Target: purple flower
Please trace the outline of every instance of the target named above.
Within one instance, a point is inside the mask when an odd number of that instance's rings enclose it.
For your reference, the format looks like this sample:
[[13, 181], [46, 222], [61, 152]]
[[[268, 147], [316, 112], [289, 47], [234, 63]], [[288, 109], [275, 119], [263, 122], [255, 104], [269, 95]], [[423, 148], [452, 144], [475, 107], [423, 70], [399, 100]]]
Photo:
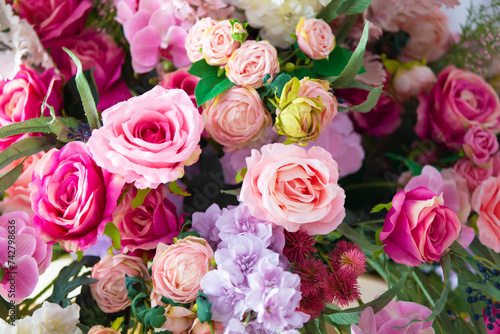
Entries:
[[217, 250], [217, 245], [221, 240], [219, 237], [219, 229], [215, 226], [216, 222], [221, 216], [224, 211], [220, 209], [218, 205], [214, 203], [203, 213], [201, 212], [197, 212], [193, 213], [192, 218], [192, 230], [196, 231], [204, 238], [208, 241], [213, 250]]

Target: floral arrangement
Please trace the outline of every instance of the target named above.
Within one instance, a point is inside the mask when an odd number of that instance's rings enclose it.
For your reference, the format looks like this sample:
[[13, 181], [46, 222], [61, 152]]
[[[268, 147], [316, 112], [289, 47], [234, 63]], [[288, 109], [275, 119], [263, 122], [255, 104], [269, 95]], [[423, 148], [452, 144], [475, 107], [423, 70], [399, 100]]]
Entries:
[[[500, 331], [500, 99], [500, 1], [471, 6], [460, 34], [452, 34], [442, 8], [460, 6], [459, 0], [289, 0], [285, 1], [205, 0], [0, 0], [0, 333], [176, 333], [354, 333], [495, 333]], [[362, 300], [359, 278], [376, 275], [387, 283], [386, 291], [372, 300]], [[62, 259], [68, 261], [48, 286], [35, 294], [41, 275]]]

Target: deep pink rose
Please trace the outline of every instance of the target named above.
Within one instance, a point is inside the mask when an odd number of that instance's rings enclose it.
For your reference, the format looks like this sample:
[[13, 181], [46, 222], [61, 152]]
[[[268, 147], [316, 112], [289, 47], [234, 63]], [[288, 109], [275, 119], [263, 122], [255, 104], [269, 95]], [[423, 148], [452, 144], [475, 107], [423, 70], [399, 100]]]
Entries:
[[190, 165], [197, 161], [201, 151], [199, 143], [203, 126], [203, 120], [197, 109], [193, 104], [185, 91], [177, 89], [167, 90], [160, 86], [156, 87], [142, 95], [134, 97], [126, 101], [119, 103], [103, 112], [102, 116], [104, 125], [93, 132], [88, 142], [89, 149], [98, 165], [111, 172], [122, 175], [127, 183], [133, 183], [138, 189], [156, 188], [161, 184], [173, 181], [183, 176], [184, 172], [184, 166]]
[[86, 22], [88, 13], [92, 8], [92, 2], [89, 0], [54, 0], [50, 1], [42, 0], [24, 0], [18, 2], [19, 6], [19, 14], [21, 18], [25, 18], [29, 23], [33, 24], [42, 42], [46, 42], [53, 39], [64, 36], [71, 36], [75, 35], [82, 30]]
[[149, 192], [141, 205], [132, 210], [132, 202], [137, 193], [137, 189], [131, 188], [126, 195], [113, 214], [113, 221], [118, 228], [120, 233], [122, 247], [121, 252], [124, 253], [143, 250], [155, 250], [159, 242], [171, 244], [180, 231], [184, 220], [176, 215], [176, 207], [166, 198], [167, 194], [167, 187], [160, 187]]
[[240, 201], [248, 206], [251, 214], [260, 219], [266, 220], [283, 227], [290, 232], [295, 232], [300, 228], [310, 234], [326, 234], [334, 230], [342, 221], [345, 216], [344, 204], [345, 200], [344, 190], [338, 186], [338, 164], [327, 151], [320, 147], [312, 147], [307, 151], [299, 146], [279, 144], [269, 144], [262, 147], [261, 152], [253, 149], [251, 156], [246, 159], [248, 170], [244, 179], [240, 195]]
[[385, 251], [390, 258], [396, 262], [412, 266], [417, 266], [424, 262], [439, 261], [442, 255], [458, 237], [461, 229], [461, 224], [456, 214], [450, 208], [445, 207], [442, 195], [438, 196], [427, 188], [420, 187], [407, 192], [403, 190], [395, 195], [392, 201], [392, 206], [385, 219], [383, 230], [380, 234], [380, 239], [385, 246]]
[[124, 63], [125, 53], [121, 47], [118, 47], [111, 37], [103, 32], [100, 33], [93, 29], [89, 28], [75, 36], [65, 37], [53, 40], [45, 44], [58, 68], [67, 80], [76, 74], [76, 66], [69, 56], [63, 49], [63, 46], [74, 53], [82, 63], [83, 70], [95, 69], [92, 73], [95, 79], [100, 98], [98, 106], [98, 110], [103, 110], [115, 104], [131, 97], [130, 93], [125, 82], [120, 80], [122, 64]]
[[97, 242], [97, 236], [103, 234], [105, 225], [112, 220], [112, 214], [115, 209], [125, 181], [120, 177], [100, 168], [93, 159], [88, 147], [84, 143], [75, 141], [67, 144], [60, 150], [52, 149], [40, 159], [33, 173], [33, 180], [29, 185], [31, 192], [30, 196], [33, 211], [35, 212], [34, 223], [38, 233], [46, 243], [53, 243], [57, 241], [68, 251], [79, 251], [84, 250]]
[[0, 267], [5, 271], [5, 275], [0, 282], [0, 295], [7, 301], [12, 301], [16, 304], [18, 304], [33, 292], [38, 282], [39, 275], [43, 274], [50, 263], [52, 255], [52, 246], [45, 244], [43, 240], [39, 237], [33, 225], [32, 219], [27, 213], [20, 211], [5, 214], [0, 217], [0, 246], [2, 250], [0, 253]]
[[482, 168], [475, 165], [474, 162], [467, 158], [463, 158], [458, 160], [453, 167], [454, 170], [466, 180], [468, 188], [471, 193], [485, 180], [492, 176], [497, 176], [495, 175], [493, 165], [486, 168]]
[[423, 140], [430, 139], [442, 144], [451, 149], [458, 149], [463, 142], [466, 129], [476, 125], [488, 129], [496, 135], [500, 130], [500, 102], [498, 96], [490, 85], [483, 80], [480, 76], [466, 70], [458, 69], [451, 65], [441, 71], [436, 84], [431, 90], [428, 96], [423, 94], [419, 95], [420, 103], [417, 110], [418, 118], [415, 130], [418, 136]]
[[478, 126], [474, 126], [467, 131], [464, 137], [464, 141], [463, 148], [465, 155], [477, 165], [484, 168], [493, 163], [493, 158], [490, 156], [498, 151], [499, 147], [498, 139], [493, 133]]
[[[60, 113], [62, 106], [61, 88], [62, 84], [62, 80], [60, 76], [56, 74], [54, 68], [49, 69], [40, 74], [36, 71], [23, 64], [20, 70], [13, 79], [0, 81], [0, 127], [42, 116], [50, 116], [50, 112], [49, 108], [45, 108], [42, 115], [41, 107], [46, 96], [47, 100], [46, 103], [54, 108], [56, 115]], [[6, 138], [0, 140], [0, 150], [3, 150], [14, 142], [20, 139], [24, 135], [20, 134]]]
[[[192, 102], [195, 106], [197, 105], [194, 92], [197, 84], [201, 79], [188, 73], [189, 68], [181, 68], [173, 72], [167, 73], [164, 76], [160, 85], [167, 89], [181, 89], [185, 91], [188, 95]], [[201, 114], [202, 110], [200, 105], [199, 110]]]
[[500, 252], [500, 226], [499, 222], [500, 212], [500, 200], [499, 196], [500, 190], [500, 176], [495, 177], [491, 177], [486, 180], [478, 187], [477, 187], [472, 196], [472, 208], [478, 213], [477, 226], [479, 233], [479, 239], [482, 244], [492, 249], [496, 252]]

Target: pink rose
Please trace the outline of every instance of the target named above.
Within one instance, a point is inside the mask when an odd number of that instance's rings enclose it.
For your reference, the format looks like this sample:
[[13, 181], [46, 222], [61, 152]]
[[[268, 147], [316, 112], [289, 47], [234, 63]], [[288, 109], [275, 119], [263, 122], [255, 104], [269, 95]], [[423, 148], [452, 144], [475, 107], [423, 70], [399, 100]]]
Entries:
[[491, 155], [497, 152], [499, 148], [498, 138], [490, 131], [484, 129], [478, 126], [474, 126], [465, 133], [463, 148], [465, 155], [477, 165], [484, 168], [492, 164], [493, 160]]
[[[4, 192], [7, 194], [0, 203], [0, 210], [3, 214], [15, 211], [23, 211], [30, 214], [34, 211], [31, 208], [30, 194], [31, 192], [28, 186], [31, 181], [34, 169], [39, 160], [46, 152], [40, 152], [30, 156], [23, 162], [23, 170], [21, 174], [14, 184]], [[0, 171], [0, 175], [12, 169], [22, 162], [25, 158], [21, 158], [8, 165]]]
[[20, 211], [3, 214], [0, 218], [0, 246], [2, 250], [0, 253], [0, 267], [6, 274], [0, 282], [0, 295], [7, 301], [19, 304], [33, 292], [38, 282], [39, 275], [43, 274], [50, 263], [52, 255], [52, 246], [45, 244], [43, 240], [39, 237], [34, 227], [31, 217], [27, 213]]
[[402, 59], [404, 62], [415, 61], [421, 61], [423, 57], [430, 62], [438, 61], [448, 50], [452, 40], [449, 28], [448, 18], [444, 12], [439, 7], [434, 7], [433, 10], [421, 15], [410, 16], [402, 15], [398, 23], [399, 29], [408, 32], [410, 36], [410, 40], [403, 50]]
[[198, 144], [203, 127], [203, 120], [197, 109], [192, 103], [187, 93], [181, 90], [167, 90], [159, 85], [144, 94], [120, 103], [104, 111], [102, 115], [104, 125], [93, 132], [87, 144], [97, 164], [110, 172], [122, 175], [127, 183], [133, 183], [138, 189], [156, 188], [161, 184], [173, 181], [183, 176], [184, 172], [184, 167], [197, 161], [201, 150]]
[[[428, 308], [417, 303], [402, 301], [397, 302], [393, 300], [375, 315], [372, 308], [368, 307], [364, 309], [360, 316], [359, 325], [351, 324], [351, 334], [400, 334], [404, 333], [427, 334], [434, 334], [434, 330], [431, 326], [433, 321], [423, 322], [427, 317], [431, 315], [432, 311]], [[410, 324], [411, 320], [420, 320]], [[397, 329], [397, 327], [403, 327], [408, 326], [403, 329]]]
[[500, 252], [500, 226], [499, 222], [500, 212], [500, 200], [498, 195], [500, 192], [500, 176], [495, 177], [490, 177], [477, 187], [472, 196], [472, 206], [474, 211], [478, 213], [477, 223], [477, 227], [479, 231], [479, 239], [482, 244], [492, 249], [496, 252]]
[[431, 90], [429, 95], [419, 95], [420, 104], [417, 109], [418, 119], [414, 130], [422, 140], [431, 139], [452, 149], [458, 149], [462, 143], [467, 128], [477, 125], [490, 130], [495, 134], [500, 131], [500, 101], [492, 87], [479, 76], [466, 70], [458, 69], [451, 65], [441, 71], [436, 84]]
[[400, 100], [408, 100], [412, 96], [416, 96], [422, 93], [427, 93], [432, 87], [436, 83], [437, 79], [433, 71], [428, 67], [424, 65], [414, 65], [411, 69], [407, 70], [401, 68], [397, 71], [392, 79], [392, 88]]
[[458, 160], [453, 167], [454, 170], [466, 180], [468, 188], [471, 193], [485, 180], [492, 176], [495, 176], [493, 166], [489, 166], [488, 168], [482, 168], [475, 165], [473, 161], [472, 161], [467, 158], [463, 158]]
[[307, 77], [300, 80], [300, 87], [298, 91], [298, 96], [300, 97], [319, 98], [321, 102], [324, 106], [323, 112], [318, 115], [320, 120], [321, 128], [326, 128], [331, 122], [337, 113], [338, 104], [337, 100], [329, 90], [331, 85], [325, 80], [308, 79]]
[[122, 66], [125, 58], [125, 53], [121, 47], [118, 47], [111, 37], [103, 32], [99, 33], [96, 29], [89, 28], [82, 31], [79, 35], [60, 38], [49, 42], [45, 44], [58, 68], [67, 80], [76, 74], [76, 66], [69, 56], [63, 49], [63, 46], [74, 53], [82, 63], [83, 70], [95, 69], [92, 73], [96, 83], [100, 98], [97, 108], [103, 110], [131, 97], [130, 93], [125, 82], [120, 79]]
[[24, 0], [18, 2], [19, 14], [21, 18], [25, 18], [29, 23], [34, 25], [35, 30], [43, 43], [53, 39], [64, 36], [73, 36], [80, 32], [84, 27], [88, 14], [92, 8], [92, 4], [90, 0], [54, 0], [48, 2], [44, 0]]
[[174, 334], [187, 334], [191, 332], [189, 330], [192, 326], [194, 321], [197, 317], [196, 314], [187, 308], [180, 306], [175, 306], [167, 305], [165, 314], [166, 318], [166, 321], [161, 327], [162, 330], [166, 330], [171, 332]]
[[229, 79], [237, 85], [247, 85], [256, 89], [264, 85], [263, 79], [268, 73], [270, 77], [267, 82], [271, 82], [274, 78], [276, 73], [278, 73], [280, 68], [276, 50], [268, 41], [255, 41], [247, 40], [232, 55], [227, 62], [226, 67], [226, 74]]
[[[212, 329], [209, 323], [207, 322], [203, 322], [203, 323], [198, 319], [200, 318], [196, 318], [191, 328], [191, 333], [194, 334], [210, 334], [212, 333]], [[214, 334], [223, 334], [225, 329], [221, 322], [216, 321], [212, 321], [212, 325], [214, 332]]]
[[[120, 232], [122, 248], [121, 253], [152, 250], [156, 249], [159, 242], [169, 244], [173, 242], [173, 238], [179, 234], [184, 220], [176, 215], [176, 207], [166, 198], [167, 194], [167, 187], [160, 187], [150, 191], [145, 198], [143, 204], [132, 210], [132, 202], [137, 193], [137, 188], [131, 188], [126, 195], [113, 214], [113, 221]], [[132, 255], [139, 255], [140, 253]]]
[[228, 60], [236, 49], [240, 46], [240, 43], [231, 38], [231, 25], [229, 20], [223, 20], [206, 29], [202, 38], [203, 42], [202, 49], [202, 53], [207, 63], [211, 65], [217, 65], [221, 66], [225, 65]]
[[[188, 95], [192, 102], [195, 106], [197, 105], [194, 92], [197, 84], [201, 79], [188, 73], [188, 68], [181, 68], [175, 71], [165, 74], [160, 85], [167, 89], [181, 89], [185, 91]], [[202, 110], [200, 105], [199, 110], [201, 114]]]
[[218, 22], [208, 17], [200, 20], [195, 23], [189, 30], [185, 40], [185, 47], [187, 54], [189, 58], [193, 63], [199, 60], [203, 59], [204, 56], [200, 50], [203, 48], [203, 37], [206, 31]]
[[[46, 103], [54, 108], [56, 115], [60, 113], [62, 106], [61, 88], [62, 84], [62, 80], [60, 76], [56, 74], [54, 68], [49, 69], [40, 74], [36, 71], [23, 64], [13, 79], [0, 81], [0, 127], [42, 116], [41, 107], [46, 96], [47, 100]], [[0, 150], [3, 150], [14, 142], [20, 139], [24, 135], [20, 134], [8, 137], [0, 140]], [[43, 110], [43, 116], [50, 116], [50, 111], [48, 107]]]
[[333, 35], [331, 27], [323, 20], [311, 18], [309, 20], [302, 17], [296, 27], [295, 33], [297, 37], [297, 43], [300, 48], [309, 58], [317, 60], [327, 58], [334, 48], [335, 46], [335, 36]]
[[171, 245], [166, 245], [162, 243], [158, 245], [156, 254], [153, 260], [152, 273], [153, 289], [158, 293], [178, 303], [189, 303], [195, 300], [200, 287], [200, 280], [208, 271], [212, 269], [211, 260], [214, 255], [213, 250], [205, 239], [191, 236], [189, 236]]
[[116, 255], [108, 255], [100, 260], [98, 263], [93, 266], [90, 277], [99, 281], [90, 284], [91, 293], [97, 304], [102, 311], [106, 313], [114, 313], [123, 310], [130, 305], [132, 301], [128, 297], [125, 282], [125, 275], [130, 277], [137, 276], [143, 277], [146, 281], [151, 280], [148, 271], [141, 258], [131, 256], [122, 254]]
[[227, 151], [234, 151], [246, 145], [250, 142], [260, 137], [263, 133], [267, 126], [271, 125], [271, 116], [262, 101], [257, 91], [250, 87], [233, 87], [218, 96], [214, 99], [206, 103], [203, 108], [203, 117], [206, 130], [214, 140], [223, 145]]
[[100, 325], [96, 325], [96, 326], [91, 327], [87, 334], [120, 334], [119, 332], [110, 328], [105, 327]]
[[247, 205], [252, 215], [260, 219], [266, 220], [283, 227], [290, 232], [296, 232], [300, 228], [310, 234], [327, 234], [335, 229], [342, 221], [345, 216], [344, 204], [345, 200], [344, 190], [338, 186], [338, 165], [328, 152], [319, 147], [312, 147], [307, 152], [302, 148], [297, 146], [280, 144], [269, 144], [262, 147], [261, 152], [253, 150], [251, 156], [246, 159], [248, 170], [244, 179], [240, 195], [240, 201]]
[[67, 144], [60, 150], [52, 149], [40, 159], [33, 173], [33, 180], [29, 185], [31, 192], [30, 196], [33, 211], [35, 212], [34, 223], [38, 233], [43, 240], [48, 243], [53, 243], [57, 241], [68, 251], [81, 251], [96, 243], [98, 235], [102, 235], [106, 224], [112, 220], [112, 214], [116, 208], [118, 199], [124, 184], [123, 179], [100, 168], [93, 159], [89, 150], [84, 143], [75, 141]]
[[396, 262], [412, 266], [417, 266], [424, 262], [439, 261], [442, 255], [458, 237], [461, 229], [461, 224], [456, 214], [449, 208], [444, 206], [443, 195], [438, 196], [427, 188], [420, 187], [407, 192], [403, 190], [395, 195], [392, 201], [392, 206], [385, 219], [383, 230], [380, 234], [380, 239], [385, 246], [385, 251], [390, 258]]

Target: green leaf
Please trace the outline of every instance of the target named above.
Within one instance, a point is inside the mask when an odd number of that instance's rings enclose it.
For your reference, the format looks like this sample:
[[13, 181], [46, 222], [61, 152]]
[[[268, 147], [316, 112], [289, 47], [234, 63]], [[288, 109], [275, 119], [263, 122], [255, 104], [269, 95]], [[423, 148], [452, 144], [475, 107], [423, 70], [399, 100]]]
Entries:
[[467, 311], [469, 314], [469, 322], [471, 323], [475, 333], [480, 334], [488, 334], [484, 320], [481, 316], [478, 321], [474, 321], [473, 316], [475, 314], [483, 314], [481, 303], [469, 303], [467, 299], [469, 295], [466, 291], [466, 289], [469, 285], [470, 282], [478, 281], [479, 277], [472, 274], [467, 268], [467, 266], [460, 257], [454, 257], [455, 262], [459, 264], [463, 269], [457, 273], [458, 279], [458, 287], [460, 290], [460, 294], [466, 307]]
[[0, 176], [0, 194], [4, 193], [7, 189], [13, 185], [22, 173], [23, 169], [23, 164], [26, 159], [25, 158], [22, 162], [12, 169]]
[[213, 72], [217, 72], [218, 68], [216, 66], [212, 66], [207, 63], [205, 59], [202, 59], [192, 64], [188, 72], [189, 73], [200, 78], [206, 77], [208, 73]]
[[292, 77], [290, 74], [286, 73], [283, 72], [274, 79], [271, 83], [267, 83], [266, 77], [263, 78], [264, 84], [264, 86], [268, 89], [268, 93], [265, 95], [272, 97], [276, 96], [280, 99], [283, 89], [283, 88], [291, 79], [292, 81]]
[[56, 143], [48, 137], [44, 136], [38, 137], [31, 137], [23, 139], [14, 143], [5, 149], [0, 153], [0, 170], [12, 162], [18, 159], [35, 154], [42, 151], [47, 150], [55, 146]]
[[296, 77], [300, 80], [306, 77], [310, 78], [311, 79], [317, 79], [318, 77], [311, 69], [303, 67], [301, 67], [296, 69], [292, 72], [288, 74], [293, 77]]
[[120, 250], [121, 248], [121, 242], [120, 233], [118, 229], [114, 223], [110, 222], [106, 224], [104, 231], [104, 235], [105, 235], [109, 236], [112, 240], [113, 246], [116, 250]]
[[335, 41], [336, 45], [341, 45], [348, 36], [357, 19], [357, 15], [349, 15], [344, 18], [339, 26], [335, 32]]
[[359, 105], [353, 106], [349, 108], [350, 110], [363, 113], [368, 112], [376, 105], [382, 92], [383, 86], [381, 86], [374, 88], [368, 95], [366, 101]]
[[369, 28], [369, 21], [366, 21], [360, 41], [352, 55], [349, 60], [346, 66], [339, 76], [332, 80], [332, 82], [335, 82], [337, 86], [342, 86], [350, 83], [361, 70], [364, 58], [366, 45], [367, 44]]
[[206, 102], [216, 97], [235, 85], [234, 83], [227, 78], [221, 77], [206, 77], [199, 81], [195, 89], [195, 96], [198, 107], [202, 106]]
[[96, 129], [100, 127], [99, 115], [97, 110], [95, 101], [89, 84], [84, 74], [83, 75], [82, 65], [80, 61], [74, 53], [64, 47], [63, 49], [71, 58], [75, 64], [77, 68], [77, 72], [75, 76], [75, 80], [78, 91], [79, 92], [86, 116], [91, 129]]
[[371, 4], [372, 0], [333, 0], [317, 14], [316, 18], [323, 19], [328, 22], [334, 19], [341, 14], [350, 15], [361, 13], [367, 9], [370, 4]]
[[[81, 97], [76, 84], [75, 76], [70, 77], [67, 81], [63, 88], [63, 107], [67, 115], [75, 118], [79, 120], [86, 120], [85, 110], [82, 102]], [[96, 105], [99, 103], [99, 95], [97, 89], [97, 87], [92, 75], [93, 69], [82, 71], [89, 85]]]
[[206, 322], [204, 321], [210, 322], [212, 318], [212, 315], [210, 311], [211, 305], [212, 304], [208, 302], [207, 295], [200, 291], [198, 291], [197, 300], [196, 298], [197, 310], [197, 316], [201, 322]]
[[385, 209], [385, 210], [389, 211], [392, 207], [392, 202], [388, 202], [390, 203], [383, 203], [379, 204], [374, 207], [373, 208], [370, 213], [377, 213]]
[[369, 242], [366, 238], [353, 229], [348, 225], [345, 223], [341, 223], [336, 229], [336, 231], [341, 233], [347, 238], [355, 243], [362, 248], [366, 250], [371, 252], [375, 252], [379, 251], [384, 247], [374, 245]]
[[40, 117], [38, 118], [32, 118], [24, 121], [11, 124], [0, 128], [0, 138], [4, 138], [15, 135], [19, 134], [30, 133], [45, 132], [43, 133], [51, 132], [47, 124], [51, 119], [50, 117]]
[[337, 46], [333, 50], [329, 55], [328, 59], [315, 60], [313, 64], [313, 71], [318, 74], [324, 76], [331, 77], [335, 77], [340, 75], [348, 64], [351, 57], [353, 53], [349, 50], [343, 47]]
[[110, 328], [116, 331], [118, 331], [120, 327], [124, 321], [124, 317], [122, 316], [123, 317], [119, 317], [114, 320]]
[[179, 195], [180, 196], [184, 197], [191, 196], [191, 194], [185, 190], [180, 187], [179, 186], [176, 181], [173, 181], [169, 183], [168, 189], [170, 193]]
[[315, 319], [316, 322], [319, 329], [319, 333], [322, 334], [328, 334], [328, 332], [326, 328], [326, 325], [325, 316], [321, 315], [319, 319]]
[[0, 281], [2, 281], [5, 275], [5, 270], [2, 265], [1, 267], [0, 265]]
[[413, 175], [416, 176], [420, 175], [422, 173], [423, 167], [423, 166], [416, 162], [411, 160], [406, 159], [405, 162]]
[[80, 262], [81, 261], [83, 257], [84, 251], [76, 251], [75, 253], [77, 257], [77, 262]]
[[47, 124], [51, 132], [57, 135], [57, 139], [64, 142], [68, 142], [72, 141], [67, 137], [71, 133], [75, 133], [70, 128], [76, 129], [79, 123], [77, 119], [70, 117], [61, 118], [56, 117], [54, 108], [50, 105], [46, 105], [46, 97], [43, 102], [42, 109], [46, 107], [50, 110], [50, 114], [53, 118]]
[[125, 275], [125, 284], [127, 291], [127, 295], [129, 299], [133, 300], [141, 293], [148, 293], [148, 288], [147, 284], [144, 279], [144, 278], [138, 275], [134, 276], [131, 277], [126, 274]]
[[184, 232], [181, 232], [177, 237], [177, 239], [182, 239], [188, 236], [193, 236], [200, 237], [200, 234], [196, 231], [188, 231]]
[[243, 182], [243, 180], [245, 176], [248, 169], [246, 167], [238, 171], [238, 172], [235, 178], [235, 182], [238, 183]]
[[135, 197], [132, 201], [131, 205], [132, 209], [135, 209], [141, 205], [142, 205], [146, 197], [151, 190], [150, 188], [145, 188], [147, 189], [137, 189], [137, 192]]
[[359, 321], [360, 316], [361, 312], [356, 312], [352, 313], [335, 313], [323, 316], [325, 317], [327, 322], [332, 325], [350, 325], [356, 323], [356, 325]]

